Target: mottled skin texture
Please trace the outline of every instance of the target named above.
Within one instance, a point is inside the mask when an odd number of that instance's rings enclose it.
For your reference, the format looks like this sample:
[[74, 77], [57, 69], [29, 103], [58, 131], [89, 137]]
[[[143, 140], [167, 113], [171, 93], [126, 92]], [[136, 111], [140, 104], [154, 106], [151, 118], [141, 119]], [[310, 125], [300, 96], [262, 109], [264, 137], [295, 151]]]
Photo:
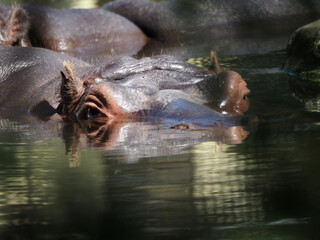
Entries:
[[284, 68], [289, 71], [295, 73], [300, 73], [304, 71], [308, 71], [318, 69], [320, 68], [320, 20], [316, 21], [308, 24], [296, 30], [290, 37], [287, 46], [287, 60]]
[[235, 0], [201, 0], [197, 1], [191, 0], [172, 0], [161, 2], [152, 2], [148, 0], [118, 0], [105, 5], [101, 8], [114, 12], [123, 16], [135, 23], [138, 26], [150, 37], [163, 41], [173, 41], [187, 38], [220, 37], [234, 35], [253, 36], [261, 34], [265, 36], [276, 33], [281, 33], [291, 31], [297, 27], [302, 25], [319, 17], [320, 3], [316, 0], [308, 0], [310, 1], [296, 0], [281, 1], [275, 0], [262, 1], [252, 0], [243, 1]]
[[74, 58], [47, 50], [34, 48], [20, 48], [0, 47], [1, 64], [0, 95], [0, 106], [7, 109], [18, 108], [36, 115], [50, 116], [56, 113], [64, 117], [86, 121], [91, 120], [102, 122], [130, 121], [139, 119], [152, 120], [164, 118], [176, 121], [200, 122], [204, 120], [203, 124], [209, 124], [219, 120], [223, 121], [224, 115], [241, 115], [248, 110], [249, 102], [247, 98], [249, 92], [244, 81], [238, 73], [231, 71], [222, 72], [218, 74], [214, 74], [170, 56], [163, 55], [139, 60], [129, 57], [122, 57], [109, 60], [99, 67], [95, 67]]
[[302, 27], [296, 30], [290, 37], [288, 41], [286, 52], [287, 52], [287, 58], [284, 64], [283, 68], [288, 74], [292, 75], [289, 80], [289, 83], [295, 95], [302, 99], [319, 98], [320, 94], [320, 20], [317, 20]]
[[[58, 10], [48, 7], [33, 5], [23, 5], [25, 6], [12, 8], [0, 7], [0, 17], [3, 23], [1, 29], [0, 44], [5, 45], [12, 45], [25, 46], [19, 42], [22, 37], [30, 40], [29, 45], [46, 48], [80, 58], [87, 61], [95, 61], [102, 60], [119, 55], [134, 55], [146, 44], [147, 38], [141, 30], [130, 21], [117, 14], [99, 9], [72, 9]], [[19, 40], [6, 40], [14, 38]]]

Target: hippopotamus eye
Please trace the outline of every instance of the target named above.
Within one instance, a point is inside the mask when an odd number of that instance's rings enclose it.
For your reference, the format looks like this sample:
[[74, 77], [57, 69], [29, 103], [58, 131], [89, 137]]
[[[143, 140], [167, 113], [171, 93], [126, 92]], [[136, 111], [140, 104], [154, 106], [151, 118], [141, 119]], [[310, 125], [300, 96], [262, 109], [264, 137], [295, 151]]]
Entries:
[[107, 117], [106, 116], [96, 109], [94, 108], [88, 107], [87, 110], [87, 119], [90, 120], [103, 117]]

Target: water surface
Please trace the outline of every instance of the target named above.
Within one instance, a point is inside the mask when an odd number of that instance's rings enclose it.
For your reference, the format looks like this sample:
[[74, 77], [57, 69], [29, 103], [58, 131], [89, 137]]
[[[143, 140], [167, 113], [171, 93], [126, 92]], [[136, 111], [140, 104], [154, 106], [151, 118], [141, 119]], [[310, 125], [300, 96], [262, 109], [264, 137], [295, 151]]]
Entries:
[[61, 121], [54, 120], [46, 122], [27, 117], [22, 119], [14, 113], [2, 112], [0, 123], [0, 235], [1, 239], [319, 239], [319, 159], [320, 127], [319, 108], [310, 106], [310, 100], [301, 101], [294, 96], [289, 84], [290, 77], [279, 70], [284, 58], [284, 52], [272, 52], [263, 54], [243, 55], [222, 58], [222, 67], [236, 70], [241, 73], [251, 90], [251, 107], [248, 114], [256, 118], [248, 127], [223, 130], [212, 129], [192, 130], [169, 129], [165, 124], [133, 123], [118, 127], [116, 134], [108, 132], [103, 138], [84, 133]]
[[[46, 122], [12, 112], [0, 111], [0, 239], [69, 239], [202, 239], [231, 239], [302, 240], [319, 239], [320, 213], [319, 209], [320, 195], [319, 157], [320, 153], [320, 100], [316, 98], [302, 100], [296, 97], [289, 83], [292, 79], [280, 70], [285, 58], [283, 39], [271, 38], [254, 42], [249, 39], [240, 39], [240, 45], [233, 45], [233, 39], [227, 49], [225, 40], [216, 45], [222, 68], [236, 70], [243, 76], [251, 90], [250, 98], [251, 102], [248, 121], [245, 127], [219, 128], [188, 130], [171, 129], [166, 123], [131, 123], [117, 126], [113, 131], [93, 126], [86, 129], [55, 119]], [[61, 1], [52, 1], [52, 5], [58, 8], [67, 7], [82, 7]], [[83, 1], [85, 7], [101, 6], [105, 1]], [[192, 53], [194, 57], [207, 55], [195, 49]], [[275, 48], [281, 51], [268, 51]]]

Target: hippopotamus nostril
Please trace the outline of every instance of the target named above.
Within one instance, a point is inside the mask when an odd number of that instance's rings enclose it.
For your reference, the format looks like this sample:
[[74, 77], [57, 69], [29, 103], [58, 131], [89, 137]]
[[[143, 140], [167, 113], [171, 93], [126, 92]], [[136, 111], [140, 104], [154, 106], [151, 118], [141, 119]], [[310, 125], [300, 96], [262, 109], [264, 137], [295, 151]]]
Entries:
[[249, 106], [249, 100], [248, 96], [250, 91], [247, 87], [247, 83], [242, 79], [241, 75], [236, 72], [232, 71], [221, 72], [220, 76], [223, 80], [223, 85], [222, 89], [225, 89], [224, 99], [220, 103], [219, 107], [222, 112], [226, 114], [233, 115], [242, 115], [248, 110]]
[[244, 100], [248, 100], [248, 96], [250, 93], [251, 92], [247, 87], [246, 83], [243, 81], [240, 85], [239, 83], [239, 88], [241, 89], [239, 89], [242, 94], [243, 101]]

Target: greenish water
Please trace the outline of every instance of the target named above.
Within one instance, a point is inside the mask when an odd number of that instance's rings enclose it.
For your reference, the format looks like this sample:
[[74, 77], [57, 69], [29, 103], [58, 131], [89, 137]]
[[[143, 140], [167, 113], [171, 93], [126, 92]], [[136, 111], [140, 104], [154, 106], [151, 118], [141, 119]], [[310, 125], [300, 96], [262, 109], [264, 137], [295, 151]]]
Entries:
[[[247, 82], [251, 92], [250, 96], [251, 104], [248, 114], [255, 119], [246, 128], [238, 127], [225, 129], [181, 130], [169, 129], [165, 124], [133, 123], [117, 126], [114, 130], [93, 127], [85, 131], [55, 119], [45, 122], [9, 112], [0, 112], [0, 239], [10, 240], [23, 239], [41, 240], [50, 239], [191, 239], [298, 240], [319, 239], [320, 209], [320, 161], [320, 104], [317, 98], [301, 100], [294, 96], [292, 78], [279, 70], [285, 59], [284, 51], [262, 52], [257, 48], [258, 53], [226, 56], [220, 59], [222, 68], [235, 70], [240, 73]], [[98, 1], [83, 1], [84, 4], [104, 4]], [[55, 7], [60, 7], [60, 1], [50, 1]], [[64, 1], [61, 6], [70, 6]], [[237, 49], [236, 44], [231, 49]]]
[[190, 130], [184, 131], [169, 129], [161, 124], [135, 123], [120, 126], [115, 133], [109, 132], [102, 138], [89, 133], [84, 134], [59, 121], [42, 122], [28, 119], [18, 119], [5, 112], [0, 121], [0, 239], [300, 239], [318, 239], [320, 187], [319, 162], [320, 124], [319, 109], [310, 107], [309, 101], [300, 101], [294, 97], [289, 85], [290, 77], [281, 72], [278, 67], [285, 57], [282, 51], [263, 54], [235, 56], [222, 59], [222, 67], [235, 69], [242, 74], [252, 92], [250, 113], [260, 120], [248, 128], [249, 135], [243, 134], [236, 128], [220, 132], [214, 129], [195, 131]]

